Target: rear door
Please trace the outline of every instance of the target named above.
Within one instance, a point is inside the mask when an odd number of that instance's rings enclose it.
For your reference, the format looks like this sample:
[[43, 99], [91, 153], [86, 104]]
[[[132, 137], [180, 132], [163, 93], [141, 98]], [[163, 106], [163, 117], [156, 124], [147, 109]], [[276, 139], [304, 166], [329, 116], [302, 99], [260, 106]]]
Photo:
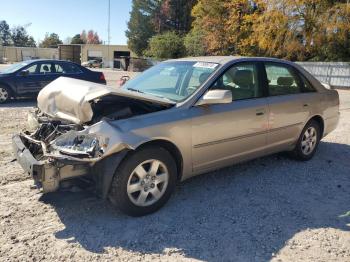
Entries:
[[266, 62], [265, 65], [266, 78], [265, 82], [268, 87], [268, 98], [267, 98], [269, 109], [268, 123], [269, 129], [267, 141], [267, 152], [270, 153], [287, 149], [295, 143], [299, 136], [310, 114], [310, 102], [312, 101], [313, 95], [309, 92], [305, 92], [304, 84], [302, 79], [295, 68], [287, 64], [275, 62]]
[[59, 66], [63, 69], [62, 76], [67, 77], [79, 79], [85, 80], [89, 80], [87, 76], [87, 74], [83, 73], [82, 69], [78, 66], [75, 64], [67, 62], [61, 62]]
[[238, 161], [256, 157], [263, 155], [266, 146], [267, 134], [267, 117], [268, 113], [267, 100], [264, 96], [264, 92], [259, 72], [259, 67], [263, 71], [262, 65], [254, 62], [245, 62], [234, 65], [225, 72], [210, 89], [219, 89], [230, 90], [233, 95], [233, 103], [202, 106], [194, 106], [191, 108], [192, 120], [193, 166], [194, 172], [201, 172], [228, 165]]

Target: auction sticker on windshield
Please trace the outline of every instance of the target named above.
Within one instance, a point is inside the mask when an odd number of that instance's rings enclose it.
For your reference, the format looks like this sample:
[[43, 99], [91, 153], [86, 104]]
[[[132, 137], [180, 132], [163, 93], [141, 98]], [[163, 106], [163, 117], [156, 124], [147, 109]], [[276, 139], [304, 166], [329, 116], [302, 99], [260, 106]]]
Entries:
[[193, 67], [208, 68], [213, 69], [217, 67], [218, 65], [217, 63], [203, 62], [198, 62], [194, 64]]

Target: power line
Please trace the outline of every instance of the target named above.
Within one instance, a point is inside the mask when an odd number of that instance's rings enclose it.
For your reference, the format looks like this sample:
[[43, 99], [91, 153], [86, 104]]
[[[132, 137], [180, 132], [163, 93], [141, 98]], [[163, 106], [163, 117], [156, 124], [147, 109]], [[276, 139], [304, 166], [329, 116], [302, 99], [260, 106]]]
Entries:
[[110, 47], [110, 0], [108, 0], [108, 47], [107, 45], [108, 52], [108, 56], [107, 61], [109, 65], [107, 66], [110, 67], [110, 60], [109, 62], [110, 56], [110, 49], [109, 51]]

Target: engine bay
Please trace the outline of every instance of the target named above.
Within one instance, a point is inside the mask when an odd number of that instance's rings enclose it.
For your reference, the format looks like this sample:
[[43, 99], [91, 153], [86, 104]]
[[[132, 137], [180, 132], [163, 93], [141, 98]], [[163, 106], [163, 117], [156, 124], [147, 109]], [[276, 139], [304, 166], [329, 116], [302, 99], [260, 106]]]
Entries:
[[117, 120], [129, 118], [134, 116], [146, 114], [163, 110], [168, 108], [171, 106], [166, 106], [144, 101], [139, 100], [125, 97], [121, 97], [113, 95], [109, 95], [95, 100], [91, 102], [91, 106], [93, 111], [93, 117], [91, 121], [92, 124], [100, 121], [104, 118], [111, 120]]

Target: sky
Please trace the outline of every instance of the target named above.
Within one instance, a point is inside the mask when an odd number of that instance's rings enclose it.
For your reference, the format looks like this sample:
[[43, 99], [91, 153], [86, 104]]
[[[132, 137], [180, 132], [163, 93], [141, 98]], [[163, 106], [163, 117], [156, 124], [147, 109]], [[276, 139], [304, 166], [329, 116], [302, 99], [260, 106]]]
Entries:
[[[10, 27], [14, 26], [32, 24], [26, 28], [29, 35], [32, 35], [37, 42], [44, 39], [45, 33], [57, 33], [62, 41], [79, 33], [84, 29], [97, 31], [101, 39], [107, 43], [108, 39], [108, 0], [0, 0], [0, 20], [6, 20]], [[111, 4], [111, 44], [126, 44], [127, 40], [125, 36], [125, 32], [130, 15], [132, 0], [110, 0]]]

